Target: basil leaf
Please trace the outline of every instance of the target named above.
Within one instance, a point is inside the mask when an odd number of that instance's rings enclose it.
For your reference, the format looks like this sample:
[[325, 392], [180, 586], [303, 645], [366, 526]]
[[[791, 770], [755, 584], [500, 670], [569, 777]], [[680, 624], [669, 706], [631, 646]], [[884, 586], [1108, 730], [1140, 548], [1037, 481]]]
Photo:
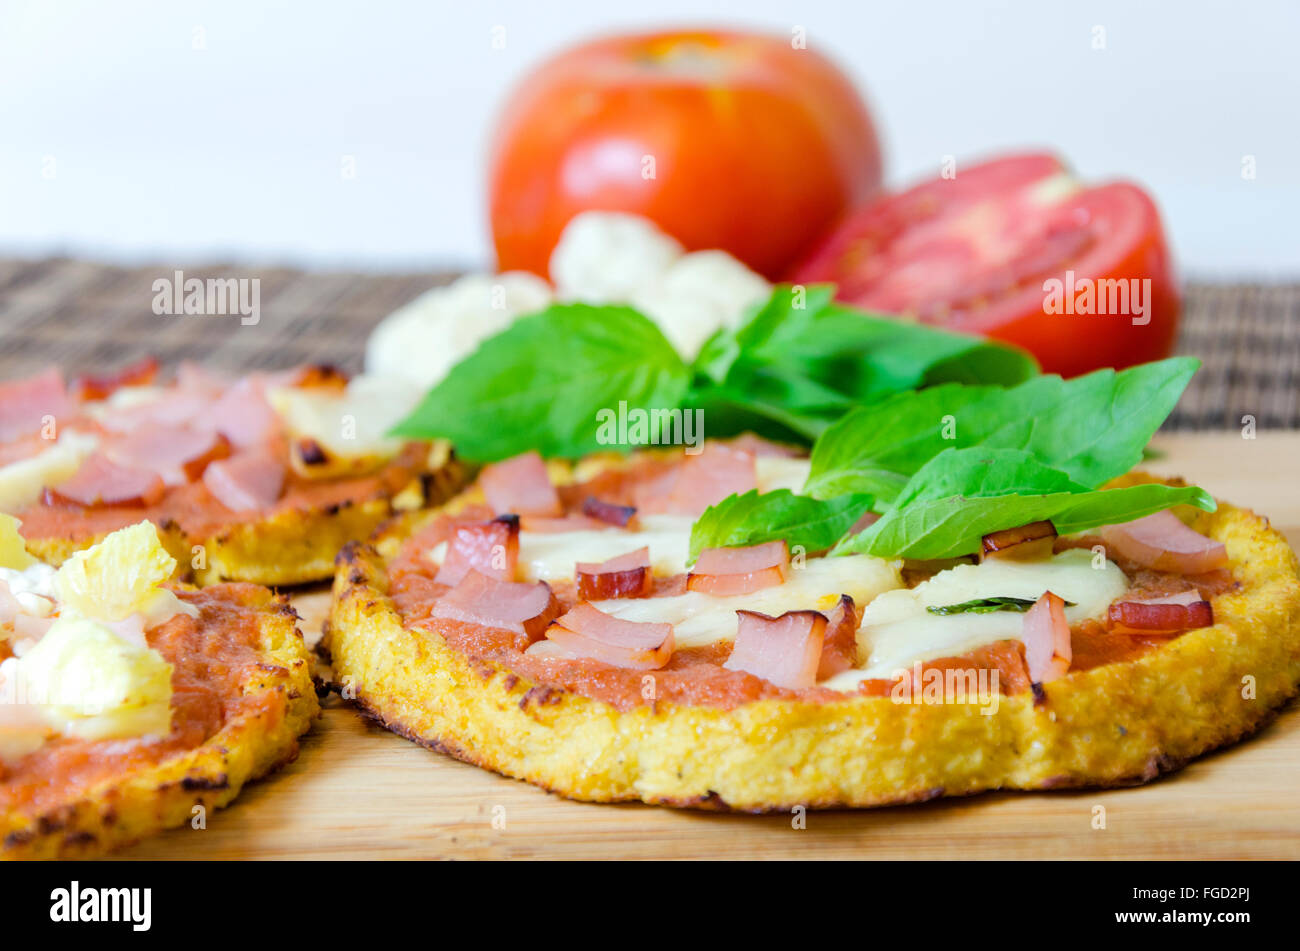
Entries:
[[925, 560], [957, 557], [978, 551], [982, 537], [988, 533], [1041, 520], [1051, 520], [1059, 533], [1067, 534], [1102, 525], [1129, 521], [1179, 504], [1191, 504], [1211, 512], [1216, 507], [1213, 498], [1201, 488], [1147, 484], [1107, 490], [1090, 490], [1072, 480], [1067, 474], [1045, 465], [1025, 450], [974, 448], [945, 450], [923, 466], [900, 493], [893, 508], [866, 530], [837, 544], [833, 554], [867, 553], [883, 557], [905, 557]]
[[476, 352], [460, 362], [391, 433], [396, 436], [451, 439], [462, 457], [477, 461], [492, 461], [535, 449], [547, 456], [576, 456], [609, 447], [598, 438], [598, 411], [618, 412], [622, 402], [629, 409], [680, 408], [690, 383], [690, 372], [654, 323], [630, 307], [557, 304], [535, 315], [523, 317], [502, 332], [484, 341]]
[[871, 508], [871, 496], [846, 496], [826, 502], [794, 494], [787, 488], [760, 494], [756, 489], [741, 495], [732, 495], [707, 509], [698, 519], [692, 529], [688, 564], [693, 564], [700, 552], [708, 548], [749, 546], [784, 539], [791, 548], [798, 546], [811, 553], [831, 548]]
[[1025, 613], [1036, 603], [1035, 600], [1010, 597], [991, 597], [975, 599], [951, 605], [925, 607], [928, 613], [941, 616], [949, 616], [967, 613], [982, 614], [1003, 611]]
[[1057, 376], [1040, 376], [1011, 389], [949, 385], [900, 395], [849, 412], [827, 430], [813, 450], [807, 491], [819, 498], [845, 491], [871, 491], [888, 504], [911, 474], [944, 449], [983, 446], [1023, 449], [1089, 488], [1126, 472], [1141, 461], [1144, 446], [1172, 409], [1200, 362], [1185, 356], [1139, 366], [1120, 372], [1106, 369], [1067, 381]]

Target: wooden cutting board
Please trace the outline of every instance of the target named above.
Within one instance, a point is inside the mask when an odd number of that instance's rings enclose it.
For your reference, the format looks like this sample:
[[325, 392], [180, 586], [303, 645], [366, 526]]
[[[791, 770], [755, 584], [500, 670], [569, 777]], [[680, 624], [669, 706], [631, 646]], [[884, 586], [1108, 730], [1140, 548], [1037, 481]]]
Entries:
[[[1143, 787], [1101, 791], [988, 794], [909, 807], [807, 814], [806, 828], [796, 829], [792, 817], [710, 814], [631, 805], [596, 805], [573, 802], [435, 754], [370, 725], [333, 697], [315, 731], [304, 739], [299, 759], [283, 771], [246, 789], [230, 808], [210, 816], [207, 830], [174, 830], [120, 854], [129, 858], [615, 858], [1300, 858], [1300, 704], [1293, 704], [1254, 738]], [[1295, 546], [1300, 540], [1300, 433], [1267, 434], [1249, 440], [1233, 434], [1167, 436], [1156, 440], [1163, 457], [1147, 465], [1157, 473], [1185, 475], [1221, 497], [1266, 513]], [[329, 597], [321, 591], [297, 597], [305, 635], [314, 640]], [[1105, 807], [1105, 829], [1094, 829], [1095, 807]]]

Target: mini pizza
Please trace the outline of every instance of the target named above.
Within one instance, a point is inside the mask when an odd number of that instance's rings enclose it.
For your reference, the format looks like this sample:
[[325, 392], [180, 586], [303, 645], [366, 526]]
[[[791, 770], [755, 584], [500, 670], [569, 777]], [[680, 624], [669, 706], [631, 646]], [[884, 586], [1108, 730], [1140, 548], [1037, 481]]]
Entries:
[[[324, 642], [342, 693], [391, 730], [435, 750], [573, 798], [750, 811], [901, 803], [992, 790], [1137, 784], [1255, 730], [1295, 693], [1300, 679], [1300, 589], [1295, 555], [1264, 518], [1224, 503], [1211, 513], [1184, 505], [1095, 530], [1058, 536], [1051, 519], [986, 533], [977, 556], [930, 562], [803, 550], [780, 539], [705, 549], [691, 562], [692, 525], [701, 512], [726, 498], [802, 486], [810, 463], [750, 439], [688, 455], [657, 452], [545, 463], [533, 453], [487, 466], [477, 483], [438, 511], [402, 516], [367, 544], [348, 544], [338, 561], [331, 618]], [[1132, 473], [1116, 485], [1152, 487], [1158, 495], [1159, 482]]]
[[182, 571], [201, 584], [230, 580], [279, 585], [327, 579], [336, 552], [348, 539], [363, 538], [394, 511], [440, 500], [458, 483], [458, 469], [444, 444], [386, 439], [386, 431], [409, 407], [410, 396], [368, 376], [352, 380], [326, 366], [225, 379], [183, 363], [173, 381], [159, 385], [157, 361], [146, 360], [108, 378], [81, 377], [68, 384], [56, 369], [0, 386], [0, 510], [20, 517], [30, 551], [54, 566], [113, 531], [146, 518], [155, 524]]
[[320, 712], [306, 649], [288, 601], [250, 583], [218, 584], [200, 590], [168, 583], [176, 568], [152, 524], [145, 521], [110, 533], [99, 543], [70, 557], [57, 569], [29, 556], [11, 518], [0, 515], [0, 859], [87, 857], [133, 842], [159, 830], [188, 823], [206, 829], [210, 810], [229, 804], [245, 784], [296, 758], [299, 738]]

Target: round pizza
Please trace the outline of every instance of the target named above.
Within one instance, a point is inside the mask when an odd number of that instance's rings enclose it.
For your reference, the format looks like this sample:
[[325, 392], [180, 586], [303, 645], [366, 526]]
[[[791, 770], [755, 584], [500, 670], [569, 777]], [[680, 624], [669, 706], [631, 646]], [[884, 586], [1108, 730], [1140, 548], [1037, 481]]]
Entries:
[[111, 532], [145, 519], [154, 522], [183, 574], [202, 584], [229, 580], [281, 586], [329, 578], [334, 554], [347, 540], [365, 537], [392, 512], [441, 500], [460, 480], [446, 444], [387, 438], [386, 431], [409, 408], [411, 395], [371, 376], [349, 380], [339, 370], [318, 366], [225, 379], [186, 362], [171, 382], [159, 383], [157, 362], [149, 358], [108, 378], [82, 377], [68, 383], [56, 368], [0, 387], [0, 511], [18, 516], [30, 551], [54, 566]]
[[130, 843], [162, 829], [186, 824], [204, 830], [211, 810], [231, 802], [245, 784], [296, 758], [300, 737], [320, 712], [307, 653], [290, 604], [265, 588], [245, 583], [223, 583], [200, 589], [168, 583], [176, 568], [152, 524], [144, 521], [108, 534], [102, 541], [70, 557], [57, 569], [28, 555], [12, 518], [0, 515], [0, 859], [86, 857]]
[[1130, 473], [1094, 490], [1072, 482], [1060, 490], [1038, 462], [1020, 449], [950, 449], [931, 460], [884, 507], [865, 494], [811, 493], [825, 436], [811, 461], [754, 438], [564, 463], [529, 453], [486, 466], [476, 483], [439, 510], [400, 516], [367, 544], [350, 543], [339, 556], [331, 617], [324, 640], [339, 691], [388, 728], [432, 749], [577, 799], [757, 811], [899, 803], [994, 790], [1137, 784], [1258, 729], [1300, 685], [1300, 585], [1295, 554], [1265, 519], [1191, 487]]

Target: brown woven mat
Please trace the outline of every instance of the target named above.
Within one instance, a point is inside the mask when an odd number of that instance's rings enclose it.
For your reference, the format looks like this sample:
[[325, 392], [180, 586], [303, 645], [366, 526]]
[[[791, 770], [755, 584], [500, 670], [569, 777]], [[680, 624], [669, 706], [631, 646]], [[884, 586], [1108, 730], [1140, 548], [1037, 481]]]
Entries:
[[[428, 288], [452, 279], [450, 273], [389, 275], [307, 272], [278, 268], [234, 267], [220, 264], [184, 270], [184, 278], [260, 278], [260, 322], [244, 327], [238, 316], [166, 317], [153, 313], [153, 281], [174, 276], [171, 267], [153, 266], [128, 269], [70, 259], [0, 260], [0, 379], [12, 378], [54, 362], [72, 373], [110, 369], [150, 352], [169, 366], [187, 357], [229, 370], [277, 368], [307, 362], [329, 362], [359, 370], [364, 343], [372, 327], [385, 315]], [[1300, 284], [1254, 285], [1193, 283], [1187, 286], [1179, 352], [1197, 355], [1205, 361], [1165, 428], [1186, 430], [1241, 427], [1243, 416], [1253, 416], [1259, 429], [1300, 428]]]

